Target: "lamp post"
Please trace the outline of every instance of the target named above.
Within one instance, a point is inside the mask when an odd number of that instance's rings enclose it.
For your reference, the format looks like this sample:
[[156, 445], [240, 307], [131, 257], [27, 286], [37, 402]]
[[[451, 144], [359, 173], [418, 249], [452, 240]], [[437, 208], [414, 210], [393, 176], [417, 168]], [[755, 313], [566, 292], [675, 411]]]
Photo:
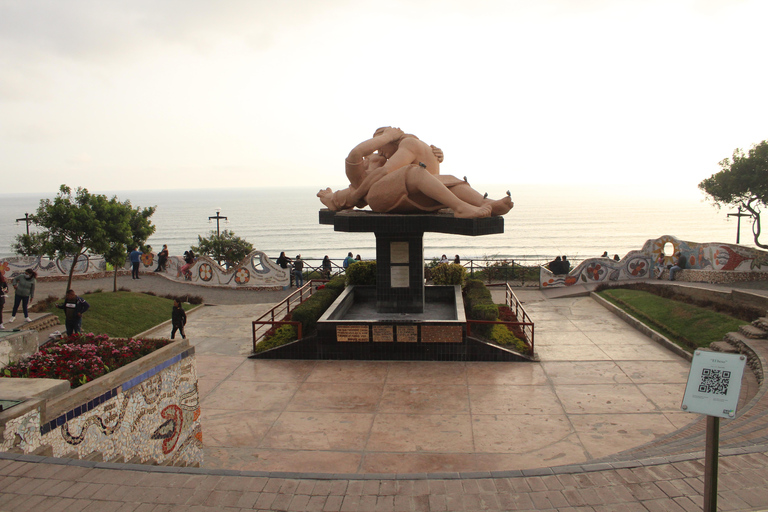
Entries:
[[30, 223], [33, 222], [28, 213], [25, 213], [25, 217], [23, 218], [16, 219], [16, 223], [18, 223], [23, 220], [26, 224], [26, 233], [28, 237], [30, 235], [29, 228]]
[[737, 233], [736, 244], [740, 244], [740, 221], [741, 217], [751, 217], [751, 215], [749, 214], [742, 213], [742, 206], [738, 206], [738, 213], [729, 213], [728, 212], [727, 217], [731, 217], [733, 216], [737, 217]]
[[209, 219], [209, 223], [212, 219], [216, 219], [216, 223], [217, 227], [216, 231], [217, 233], [217, 238], [220, 234], [220, 223], [219, 225], [220, 220], [225, 219], [223, 220], [227, 220], [229, 219], [225, 216], [220, 216], [221, 209], [217, 207], [216, 211], [216, 215], [214, 216], [210, 216]]

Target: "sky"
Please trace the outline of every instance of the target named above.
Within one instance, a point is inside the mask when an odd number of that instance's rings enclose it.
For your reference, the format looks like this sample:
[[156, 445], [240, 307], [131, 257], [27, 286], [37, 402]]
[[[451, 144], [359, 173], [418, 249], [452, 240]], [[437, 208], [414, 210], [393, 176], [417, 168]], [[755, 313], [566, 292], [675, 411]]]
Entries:
[[768, 137], [765, 53], [768, 42], [766, 0], [472, 0], [369, 1], [365, 0], [161, 0], [0, 0], [0, 193], [55, 193], [61, 183], [94, 191], [154, 189], [345, 185], [343, 161], [352, 146], [370, 137], [377, 126], [396, 126], [444, 149], [443, 173], [469, 177], [470, 183], [534, 183], [697, 193], [697, 183], [719, 170], [719, 161]]

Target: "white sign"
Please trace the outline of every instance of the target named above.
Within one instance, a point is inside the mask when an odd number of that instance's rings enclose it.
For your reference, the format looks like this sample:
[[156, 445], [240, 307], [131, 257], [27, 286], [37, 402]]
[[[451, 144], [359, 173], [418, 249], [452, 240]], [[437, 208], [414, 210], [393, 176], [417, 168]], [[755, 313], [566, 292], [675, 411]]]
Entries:
[[746, 360], [744, 355], [696, 350], [693, 359], [681, 407], [684, 411], [725, 418], [734, 418], [741, 389], [741, 383]]

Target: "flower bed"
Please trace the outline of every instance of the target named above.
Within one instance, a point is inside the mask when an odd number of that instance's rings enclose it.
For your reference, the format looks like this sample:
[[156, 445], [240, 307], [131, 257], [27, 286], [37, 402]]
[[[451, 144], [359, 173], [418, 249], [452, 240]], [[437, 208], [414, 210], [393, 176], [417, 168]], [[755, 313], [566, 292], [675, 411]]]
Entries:
[[0, 377], [46, 378], [68, 380], [73, 389], [142, 357], [172, 342], [168, 339], [111, 339], [106, 335], [97, 335], [89, 333], [69, 336], [55, 342], [48, 344], [26, 359], [7, 365], [0, 374]]

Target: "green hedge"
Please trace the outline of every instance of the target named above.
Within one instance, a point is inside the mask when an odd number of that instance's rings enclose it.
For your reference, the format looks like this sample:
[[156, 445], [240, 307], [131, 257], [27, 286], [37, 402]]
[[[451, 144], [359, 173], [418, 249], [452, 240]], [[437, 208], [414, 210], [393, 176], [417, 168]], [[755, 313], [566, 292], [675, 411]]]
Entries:
[[[497, 321], [499, 317], [499, 310], [497, 305], [493, 301], [491, 293], [481, 280], [471, 279], [467, 283], [464, 289], [465, 299], [465, 307], [467, 318], [471, 320]], [[477, 325], [473, 327], [473, 331], [482, 336], [489, 337], [492, 329], [490, 325]]]
[[529, 352], [529, 348], [525, 343], [525, 342], [516, 337], [504, 324], [495, 324], [491, 330], [490, 339], [503, 346], [508, 346], [523, 354], [527, 354]]
[[377, 271], [376, 260], [372, 261], [358, 261], [349, 265], [345, 272], [347, 277], [346, 285], [352, 285], [371, 286], [376, 285], [376, 275]]
[[254, 353], [259, 353], [288, 343], [297, 339], [297, 328], [293, 325], [283, 325], [276, 330], [275, 334], [263, 340], [256, 345]]
[[440, 264], [431, 269], [431, 274], [430, 278], [434, 285], [464, 285], [467, 271], [462, 265], [450, 263], [452, 264]]

